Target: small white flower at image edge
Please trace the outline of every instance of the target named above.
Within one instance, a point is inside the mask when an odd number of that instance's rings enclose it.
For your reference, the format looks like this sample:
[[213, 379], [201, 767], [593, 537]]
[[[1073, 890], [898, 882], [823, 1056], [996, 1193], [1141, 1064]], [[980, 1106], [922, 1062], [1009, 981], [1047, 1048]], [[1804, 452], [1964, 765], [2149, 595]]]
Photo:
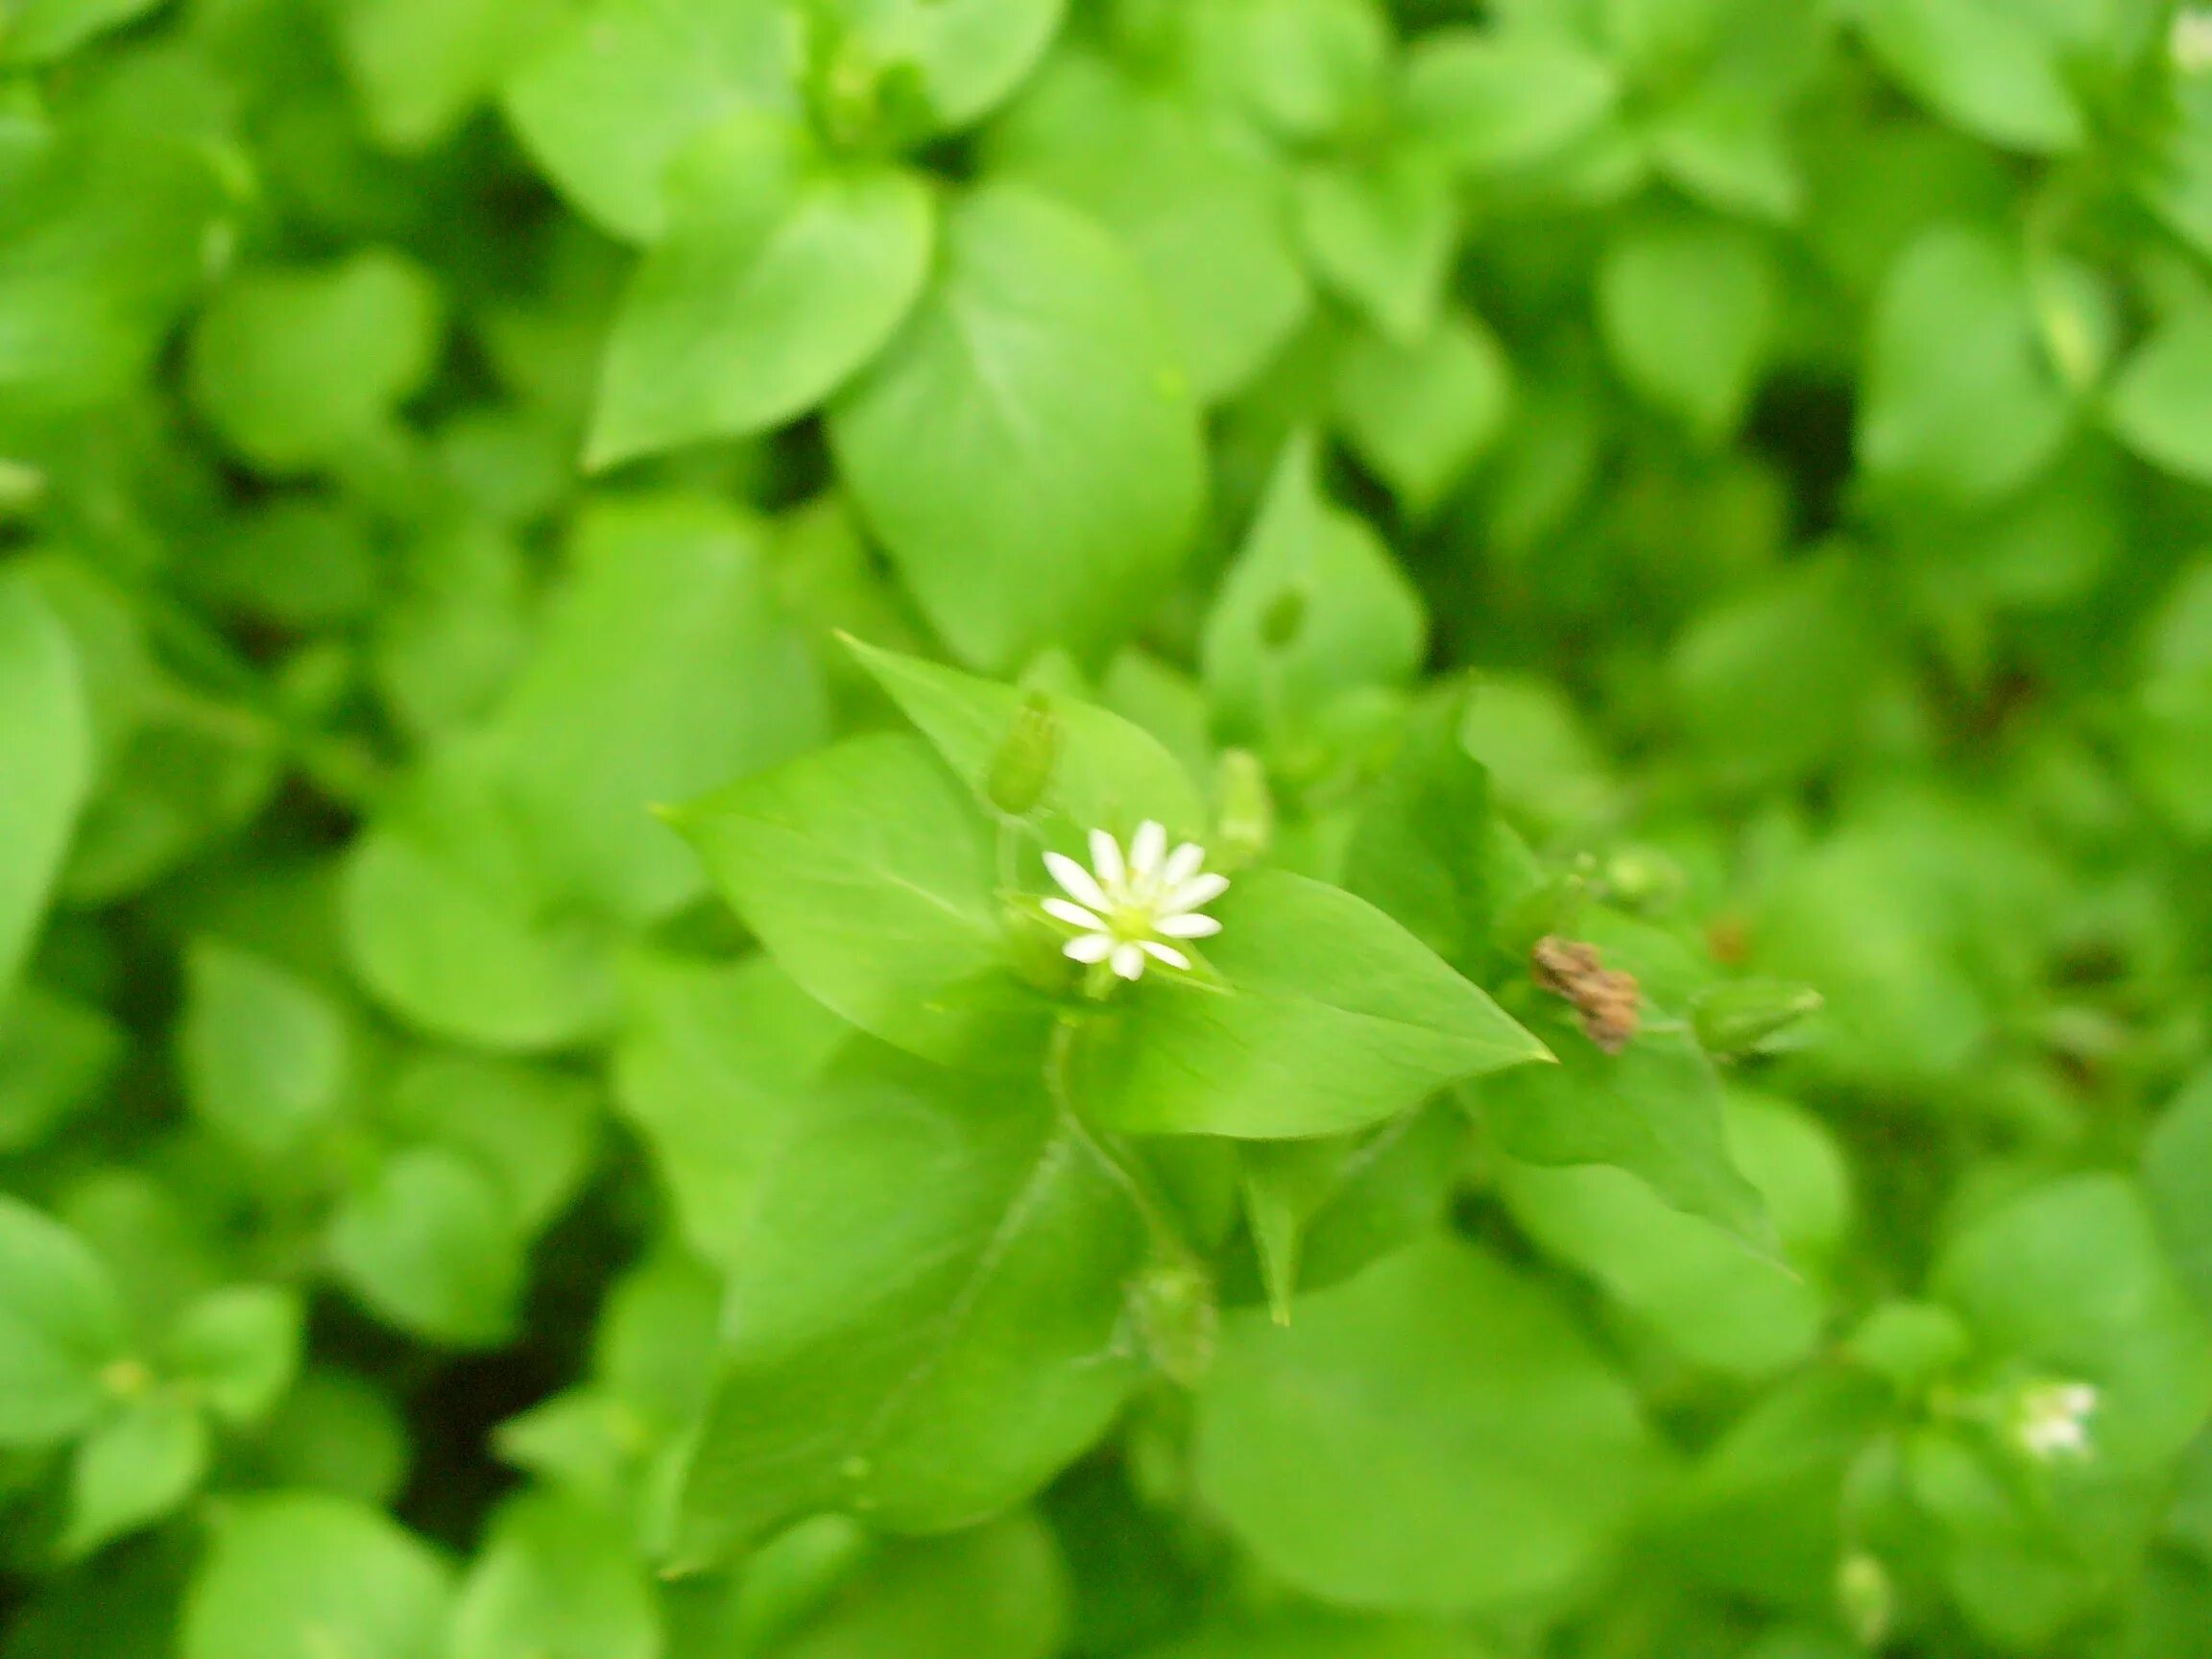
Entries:
[[2012, 1412], [2012, 1430], [2019, 1445], [2031, 1455], [2047, 1463], [2060, 1458], [2084, 1459], [2094, 1453], [2087, 1424], [2099, 1406], [2099, 1390], [2091, 1384], [2075, 1382], [2053, 1382], [2034, 1384], [2020, 1391]]
[[1056, 920], [1077, 930], [1064, 948], [1065, 955], [1084, 965], [1108, 964], [1113, 974], [1126, 981], [1139, 980], [1150, 961], [1183, 972], [1191, 969], [1191, 960], [1174, 942], [1209, 937], [1220, 931], [1219, 922], [1199, 912], [1229, 887], [1228, 877], [1204, 871], [1205, 850], [1188, 841], [1169, 851], [1165, 825], [1148, 819], [1132, 834], [1126, 851], [1113, 834], [1097, 828], [1089, 831], [1090, 867], [1055, 851], [1043, 854], [1047, 871], [1068, 896], [1045, 898], [1042, 907]]

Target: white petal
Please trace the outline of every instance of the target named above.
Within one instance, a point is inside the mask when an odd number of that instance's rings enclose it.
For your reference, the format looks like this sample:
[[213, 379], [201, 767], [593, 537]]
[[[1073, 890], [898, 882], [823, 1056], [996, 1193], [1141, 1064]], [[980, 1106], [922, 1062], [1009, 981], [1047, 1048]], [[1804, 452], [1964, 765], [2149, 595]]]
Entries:
[[1071, 858], [1054, 852], [1046, 852], [1044, 861], [1048, 872], [1059, 885], [1076, 900], [1102, 912], [1111, 907], [1111, 903], [1098, 882], [1088, 870]]
[[1197, 909], [1221, 895], [1230, 885], [1229, 877], [1216, 873], [1206, 873], [1198, 876], [1177, 887], [1164, 899], [1158, 908], [1162, 914], [1171, 915]]
[[1101, 932], [1082, 935], [1069, 942], [1064, 949], [1065, 955], [1078, 962], [1092, 964], [1104, 960], [1116, 947], [1111, 935]]
[[1161, 873], [1161, 883], [1163, 890], [1170, 892], [1187, 881], [1202, 868], [1205, 855], [1204, 849], [1197, 844], [1187, 842], [1177, 847], [1166, 860]]
[[1104, 918], [1085, 907], [1056, 897], [1048, 897], [1042, 901], [1042, 906], [1048, 914], [1073, 926], [1090, 931], [1101, 931], [1106, 929], [1107, 924]]
[[1125, 980], [1135, 981], [1142, 974], [1145, 958], [1142, 949], [1136, 943], [1124, 941], [1113, 946], [1111, 960], [1114, 973]]
[[1129, 863], [1133, 878], [1142, 883], [1156, 877], [1166, 852], [1166, 833], [1164, 824], [1148, 820], [1142, 823], [1132, 839]]
[[1200, 914], [1186, 913], [1162, 918], [1155, 923], [1153, 930], [1166, 937], [1188, 939], [1208, 937], [1220, 932], [1221, 924], [1214, 918]]
[[1156, 940], [1142, 941], [1142, 949], [1147, 953], [1164, 963], [1180, 970], [1190, 970], [1191, 961], [1183, 952]]
[[1088, 833], [1093, 867], [1099, 882], [1109, 890], [1122, 886], [1126, 880], [1126, 871], [1119, 845], [1113, 835], [1102, 830], [1094, 829]]

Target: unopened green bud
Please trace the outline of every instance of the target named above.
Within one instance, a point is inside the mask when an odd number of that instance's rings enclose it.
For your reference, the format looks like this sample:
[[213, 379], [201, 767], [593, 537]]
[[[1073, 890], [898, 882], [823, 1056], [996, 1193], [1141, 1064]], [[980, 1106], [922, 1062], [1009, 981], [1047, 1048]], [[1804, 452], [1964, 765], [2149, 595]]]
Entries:
[[1619, 903], [1637, 910], [1663, 909], [1679, 899], [1687, 886], [1687, 879], [1678, 863], [1654, 849], [1635, 847], [1619, 850], [1604, 863], [1603, 879], [1608, 895]]
[[25, 463], [0, 457], [0, 522], [25, 515], [37, 506], [45, 492], [46, 480], [43, 471]]
[[1025, 698], [1010, 729], [992, 757], [986, 775], [985, 793], [992, 806], [1005, 814], [1020, 818], [1034, 809], [1047, 790], [1060, 752], [1062, 730], [1046, 694], [1034, 691]]
[[1201, 1380], [1213, 1362], [1218, 1328], [1218, 1308], [1212, 1280], [1195, 1262], [1159, 1260], [1143, 1269], [1132, 1289], [1132, 1307], [1138, 1331], [1151, 1362], [1164, 1374], [1182, 1386], [1191, 1386]]
[[1551, 875], [1509, 905], [1498, 916], [1494, 930], [1498, 947], [1515, 959], [1526, 959], [1540, 940], [1549, 936], [1575, 938], [1580, 931], [1579, 925], [1591, 900], [1591, 882], [1586, 872], [1571, 870]]
[[1696, 1037], [1708, 1052], [1719, 1056], [1734, 1056], [1771, 1051], [1787, 1046], [1803, 1023], [1822, 1008], [1825, 999], [1812, 987], [1774, 979], [1751, 978], [1711, 986], [1692, 998], [1691, 1011]]
[[1212, 865], [1218, 870], [1234, 871], [1253, 863], [1269, 850], [1274, 837], [1274, 803], [1263, 763], [1250, 751], [1230, 748], [1221, 755], [1216, 773], [1217, 827]]
[[1862, 1551], [1847, 1553], [1839, 1564], [1836, 1582], [1837, 1605], [1843, 1623], [1862, 1647], [1877, 1647], [1886, 1641], [1895, 1617], [1895, 1594], [1888, 1572], [1873, 1554]]

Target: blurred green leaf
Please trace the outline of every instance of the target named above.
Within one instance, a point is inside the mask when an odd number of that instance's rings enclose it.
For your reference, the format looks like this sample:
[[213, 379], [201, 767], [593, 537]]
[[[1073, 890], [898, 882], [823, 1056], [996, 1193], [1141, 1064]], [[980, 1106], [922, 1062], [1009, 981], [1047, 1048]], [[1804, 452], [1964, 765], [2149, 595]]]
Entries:
[[239, 1500], [221, 1517], [186, 1600], [180, 1643], [180, 1659], [329, 1659], [333, 1649], [354, 1659], [437, 1659], [445, 1653], [445, 1628], [451, 1589], [448, 1570], [430, 1548], [377, 1512], [340, 1499], [301, 1494], [274, 1494]]
[[1294, 1586], [1344, 1606], [1441, 1611], [1498, 1606], [1558, 1591], [1597, 1564], [1624, 1529], [1662, 1462], [1632, 1399], [1544, 1288], [1467, 1246], [1437, 1240], [1392, 1257], [1343, 1286], [1305, 1299], [1287, 1329], [1248, 1314], [1228, 1321], [1218, 1362], [1200, 1398], [1196, 1460], [1201, 1490], [1263, 1566]]
[[92, 1424], [108, 1401], [108, 1368], [127, 1357], [124, 1308], [108, 1270], [72, 1232], [12, 1197], [0, 1196], [0, 1445], [34, 1447], [66, 1439]]
[[92, 738], [76, 653], [65, 631], [32, 584], [12, 574], [0, 578], [0, 772], [9, 781], [0, 792], [0, 1008], [6, 1008], [62, 865], [71, 833], [91, 783]]
[[891, 349], [833, 401], [829, 428], [840, 469], [862, 512], [930, 620], [967, 661], [987, 670], [1011, 669], [1050, 640], [1098, 654], [1153, 607], [1185, 552], [1203, 493], [1194, 403], [1136, 269], [1123, 251], [1087, 220], [1048, 200], [1007, 185], [969, 196], [947, 211], [938, 277]]
[[668, 228], [633, 276], [610, 343], [586, 461], [598, 469], [685, 443], [747, 434], [791, 421], [819, 402], [883, 348], [921, 294], [930, 264], [934, 205], [921, 178], [894, 167], [842, 168], [813, 154], [805, 132], [781, 117], [753, 111], [712, 128], [679, 153], [664, 188]]

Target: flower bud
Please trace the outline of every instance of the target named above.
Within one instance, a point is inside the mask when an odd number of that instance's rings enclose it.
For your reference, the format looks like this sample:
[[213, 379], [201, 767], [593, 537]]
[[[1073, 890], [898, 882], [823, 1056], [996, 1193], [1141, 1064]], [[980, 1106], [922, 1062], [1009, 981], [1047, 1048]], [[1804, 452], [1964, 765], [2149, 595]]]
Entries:
[[1263, 764], [1249, 751], [1232, 748], [1221, 755], [1216, 774], [1217, 822], [1214, 866], [1225, 871], [1239, 869], [1262, 857], [1272, 844], [1274, 832], [1274, 804]]
[[1062, 730], [1046, 694], [1031, 691], [1017, 712], [1012, 726], [996, 750], [986, 772], [985, 794], [991, 805], [1000, 812], [1017, 818], [1034, 809], [1049, 785], [1061, 746]]
[[1839, 1565], [1836, 1581], [1837, 1607], [1843, 1623], [1863, 1647], [1877, 1647], [1886, 1641], [1895, 1617], [1895, 1592], [1888, 1573], [1876, 1556], [1863, 1551], [1855, 1551], [1845, 1554]]
[[1736, 1056], [1772, 1051], [1787, 1046], [1801, 1025], [1825, 1004], [1818, 991], [1801, 984], [1764, 978], [1748, 978], [1711, 986], [1692, 998], [1691, 1013], [1696, 1036], [1708, 1052], [1718, 1056]]

